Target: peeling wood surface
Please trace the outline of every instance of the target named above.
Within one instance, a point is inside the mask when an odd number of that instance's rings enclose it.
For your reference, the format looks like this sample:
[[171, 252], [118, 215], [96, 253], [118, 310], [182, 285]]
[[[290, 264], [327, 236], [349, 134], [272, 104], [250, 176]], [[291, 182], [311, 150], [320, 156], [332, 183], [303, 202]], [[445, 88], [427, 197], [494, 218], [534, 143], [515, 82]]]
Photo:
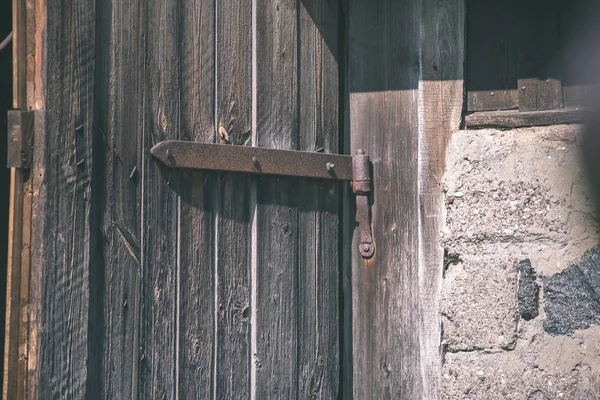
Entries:
[[36, 75], [43, 89], [38, 95], [34, 176], [32, 316], [29, 398], [63, 397], [108, 398], [227, 398], [234, 396], [257, 398], [336, 398], [339, 385], [338, 336], [338, 221], [340, 184], [296, 179], [258, 178], [241, 175], [169, 170], [153, 160], [148, 149], [161, 140], [173, 139], [331, 152], [338, 152], [338, 5], [336, 1], [257, 1], [254, 6], [248, 2], [114, 0], [106, 2], [79, 0], [69, 5], [37, 2], [46, 17], [38, 28], [37, 42], [47, 56]]

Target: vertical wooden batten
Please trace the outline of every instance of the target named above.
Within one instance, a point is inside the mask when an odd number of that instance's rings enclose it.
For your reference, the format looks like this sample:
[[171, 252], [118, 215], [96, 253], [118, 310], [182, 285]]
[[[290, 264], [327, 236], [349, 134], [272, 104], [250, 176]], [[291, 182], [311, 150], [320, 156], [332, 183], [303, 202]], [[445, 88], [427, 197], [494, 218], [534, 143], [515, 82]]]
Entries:
[[[178, 274], [178, 320], [176, 356], [176, 398], [212, 398], [214, 392], [215, 366], [215, 273], [215, 181], [214, 176], [201, 171], [179, 171], [178, 176], [179, 183]], [[183, 1], [181, 5], [180, 50], [181, 84], [180, 88], [181, 124], [181, 140], [215, 143], [216, 73], [216, 2], [212, 0], [197, 1]]]
[[65, 4], [38, 0], [36, 4], [36, 53], [45, 56], [36, 66], [35, 125], [35, 139], [33, 169], [32, 258], [30, 293], [31, 301], [30, 314], [28, 398], [42, 398], [52, 396], [85, 397], [88, 390], [88, 373], [95, 360], [90, 359], [89, 324], [90, 269], [93, 250], [91, 244], [94, 233], [90, 228], [91, 202], [92, 139], [94, 130], [93, 99], [95, 56], [95, 3], [91, 0], [83, 0]]
[[424, 399], [439, 399], [442, 360], [441, 335], [441, 324], [439, 306], [443, 274], [444, 250], [441, 245], [441, 232], [444, 225], [444, 188], [445, 158], [447, 146], [452, 133], [459, 129], [462, 117], [464, 90], [463, 70], [465, 29], [465, 1], [448, 2], [437, 0], [422, 0], [422, 17], [420, 46], [419, 117], [418, 181], [419, 221], [418, 235], [419, 247], [418, 277], [420, 309], [418, 325], [421, 368], [421, 375]]
[[[10, 174], [10, 187], [8, 237], [7, 290], [3, 391], [3, 399], [25, 399], [27, 380], [28, 324], [30, 251], [31, 219], [31, 182], [29, 172], [22, 169], [12, 168]], [[33, 73], [35, 58], [34, 39], [35, 17], [32, 3], [22, 0], [12, 0], [13, 37], [12, 41], [13, 77], [13, 109], [32, 110], [34, 106], [32, 99], [34, 90]]]

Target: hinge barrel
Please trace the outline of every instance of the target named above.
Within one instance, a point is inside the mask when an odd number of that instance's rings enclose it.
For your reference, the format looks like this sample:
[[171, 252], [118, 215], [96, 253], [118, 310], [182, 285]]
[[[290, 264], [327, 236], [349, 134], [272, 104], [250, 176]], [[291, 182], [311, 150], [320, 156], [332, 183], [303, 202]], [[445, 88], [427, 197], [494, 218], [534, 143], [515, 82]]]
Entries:
[[20, 168], [24, 169], [32, 167], [32, 150], [33, 134], [34, 112], [21, 110], [8, 110], [8, 132], [7, 155], [7, 168]]
[[373, 256], [374, 252], [374, 247], [371, 228], [371, 216], [369, 200], [369, 195], [371, 191], [371, 176], [369, 155], [365, 155], [363, 150], [359, 149], [356, 155], [352, 156], [352, 162], [353, 174], [352, 187], [356, 200], [356, 220], [359, 225], [360, 231], [360, 242], [359, 249], [360, 253], [363, 258], [369, 258]]

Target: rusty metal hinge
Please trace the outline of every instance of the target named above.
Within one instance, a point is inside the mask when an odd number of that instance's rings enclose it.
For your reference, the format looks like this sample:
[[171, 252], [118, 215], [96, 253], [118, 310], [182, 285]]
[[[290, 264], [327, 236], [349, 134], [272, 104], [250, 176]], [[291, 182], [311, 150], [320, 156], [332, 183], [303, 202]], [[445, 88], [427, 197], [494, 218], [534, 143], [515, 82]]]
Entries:
[[7, 155], [7, 164], [8, 168], [20, 168], [24, 169], [32, 167], [32, 152], [33, 134], [34, 112], [21, 110], [8, 110], [8, 132]]
[[375, 253], [371, 229], [369, 194], [371, 190], [371, 177], [369, 156], [359, 149], [355, 156], [312, 152], [283, 150], [255, 147], [200, 143], [187, 141], [164, 141], [155, 145], [151, 150], [154, 157], [170, 168], [197, 169], [215, 171], [238, 172], [266, 175], [291, 176], [297, 177], [351, 181], [356, 200], [356, 219], [360, 228], [360, 253], [363, 258], [370, 258]]

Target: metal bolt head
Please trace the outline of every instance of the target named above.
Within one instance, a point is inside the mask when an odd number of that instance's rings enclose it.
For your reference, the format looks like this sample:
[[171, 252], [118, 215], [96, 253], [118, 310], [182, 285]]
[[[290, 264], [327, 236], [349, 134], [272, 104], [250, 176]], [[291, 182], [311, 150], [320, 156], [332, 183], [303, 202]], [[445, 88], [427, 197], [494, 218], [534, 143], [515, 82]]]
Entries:
[[327, 171], [332, 171], [335, 167], [335, 165], [333, 163], [329, 162], [327, 164], [326, 162], [326, 167]]
[[374, 255], [374, 250], [372, 245], [367, 243], [361, 243], [359, 248], [360, 250], [360, 252], [363, 258], [369, 258]]
[[256, 156], [253, 156], [252, 158], [252, 162], [256, 167], [258, 164], [258, 160]]
[[358, 149], [357, 151], [357, 155], [364, 155], [365, 153], [366, 152], [362, 149]]
[[522, 90], [526, 90], [526, 86], [522, 86], [521, 88]]

